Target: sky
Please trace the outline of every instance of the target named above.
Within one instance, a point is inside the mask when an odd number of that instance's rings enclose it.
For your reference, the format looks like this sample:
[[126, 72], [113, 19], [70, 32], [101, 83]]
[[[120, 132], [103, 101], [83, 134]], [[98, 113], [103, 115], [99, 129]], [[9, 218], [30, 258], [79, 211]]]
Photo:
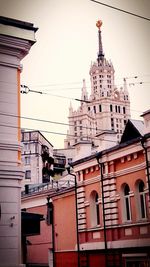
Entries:
[[[22, 60], [23, 70], [21, 76], [21, 84], [25, 84], [32, 90], [42, 91], [44, 94], [33, 93], [21, 94], [21, 116], [26, 117], [40, 119], [41, 122], [31, 120], [23, 119], [21, 123], [23, 128], [27, 128], [41, 130], [43, 134], [52, 144], [56, 148], [63, 148], [65, 135], [68, 129], [68, 110], [71, 101], [75, 110], [79, 104], [74, 98], [81, 98], [82, 80], [86, 80], [87, 89], [90, 96], [90, 79], [89, 72], [91, 61], [95, 61], [97, 57], [98, 47], [98, 37], [96, 25], [96, 21], [100, 18], [103, 22], [102, 29], [102, 40], [104, 53], [106, 58], [112, 61], [115, 71], [115, 83], [118, 88], [122, 85], [123, 77], [127, 77], [128, 88], [130, 96], [131, 108], [131, 117], [134, 119], [143, 119], [139, 116], [150, 107], [150, 21], [146, 20], [100, 5], [89, 0], [0, 0], [0, 15], [33, 23], [35, 27], [39, 28], [36, 34], [36, 43], [32, 46], [28, 55]], [[150, 18], [150, 0], [102, 0], [101, 2], [145, 17]], [[51, 121], [48, 123], [42, 121], [42, 120]], [[138, 75], [138, 78], [132, 78]]]

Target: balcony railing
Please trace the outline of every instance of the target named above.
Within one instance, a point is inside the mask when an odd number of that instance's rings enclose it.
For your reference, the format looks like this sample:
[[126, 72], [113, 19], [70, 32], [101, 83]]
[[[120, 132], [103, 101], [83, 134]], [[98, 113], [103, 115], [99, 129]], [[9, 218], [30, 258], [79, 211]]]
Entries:
[[70, 179], [62, 179], [55, 181], [56, 180], [52, 180], [48, 183], [45, 183], [33, 185], [25, 185], [25, 191], [22, 191], [21, 194], [22, 198], [24, 196], [30, 195], [41, 192], [49, 190], [52, 192], [57, 192], [61, 190], [61, 191], [74, 186], [75, 184], [75, 182], [73, 178], [68, 178]]

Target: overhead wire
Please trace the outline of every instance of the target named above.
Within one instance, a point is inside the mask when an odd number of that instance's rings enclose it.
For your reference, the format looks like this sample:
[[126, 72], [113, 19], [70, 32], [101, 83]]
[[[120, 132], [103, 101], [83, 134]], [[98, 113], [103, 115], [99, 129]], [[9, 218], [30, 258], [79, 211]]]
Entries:
[[14, 114], [5, 113], [0, 111], [0, 115], [8, 117], [11, 117], [23, 119], [34, 121], [41, 122], [45, 123], [56, 124], [64, 126], [72, 126], [72, 127], [76, 126], [78, 128], [82, 126], [83, 129], [87, 129], [94, 130], [102, 131], [102, 129], [98, 129], [91, 127], [84, 126], [80, 125], [76, 125], [72, 124], [59, 122], [47, 120], [34, 118], [30, 117], [23, 116], [19, 116]]
[[[58, 95], [54, 95], [49, 93], [46, 93], [42, 91], [32, 90], [29, 89], [28, 86], [23, 85], [27, 88], [28, 88], [28, 92], [27, 93], [25, 92], [26, 95], [29, 91], [30, 92], [42, 94], [44, 94], [48, 95], [62, 98], [69, 99], [82, 102], [88, 103], [92, 103], [92, 101], [88, 100], [84, 100], [76, 98], [72, 98]], [[130, 87], [132, 85], [133, 86], [138, 83], [130, 83]], [[143, 111], [141, 111], [130, 109], [132, 111], [141, 112]], [[103, 106], [108, 106], [105, 104], [103, 104]], [[141, 85], [143, 82], [140, 82]]]
[[[55, 97], [67, 99], [73, 100], [77, 101], [90, 103], [90, 101], [88, 100], [86, 101], [81, 99], [68, 97], [60, 95], [57, 95], [49, 93], [43, 91], [33, 90], [29, 89], [30, 92], [34, 92], [35, 93], [49, 95]], [[144, 84], [149, 84], [150, 82], [141, 81], [139, 82], [132, 82], [128, 83], [129, 87], [134, 86], [137, 84], [141, 85]], [[124, 79], [130, 79], [134, 78], [136, 79], [140, 76], [138, 75], [133, 75], [135, 76], [129, 76]], [[6, 91], [1, 90], [1, 92], [8, 94], [12, 94], [16, 95], [16, 93], [9, 91], [8, 93], [8, 90]], [[12, 104], [14, 103], [4, 101], [0, 101], [2, 103]], [[137, 110], [129, 109], [132, 111], [138, 112], [142, 112], [143, 111]], [[140, 75], [141, 76], [150, 76], [149, 74], [142, 74], [144, 75]], [[25, 85], [26, 88], [30, 88], [29, 87]], [[1, 82], [6, 82], [4, 81], [0, 81]], [[8, 82], [7, 82], [5, 83], [10, 83]], [[80, 89], [81, 91], [81, 88]], [[104, 104], [103, 105], [104, 107]]]
[[[57, 88], [58, 91], [65, 90], [81, 90], [82, 86], [83, 88], [83, 84], [82, 82], [80, 87], [71, 87]], [[134, 75], [136, 76], [132, 76], [120, 78], [120, 79], [124, 80], [122, 79], [138, 79], [138, 78], [142, 76], [140, 74], [140, 76], [138, 75]], [[52, 85], [53, 84], [48, 84], [46, 85], [40, 85], [41, 88], [42, 87], [48, 87], [57, 86], [56, 84]], [[123, 86], [123, 82], [119, 84], [117, 83], [116, 85], [115, 80], [117, 80], [116, 77], [115, 77], [113, 86]], [[111, 80], [111, 78], [107, 78], [105, 79], [101, 77], [100, 80], [101, 78], [102, 82], [104, 82], [110, 80]], [[43, 91], [53, 91], [55, 90], [56, 92], [56, 88], [52, 89], [46, 89]], [[150, 83], [150, 82], [149, 82], [139, 81], [141, 82], [137, 82], [137, 84], [140, 83], [138, 84]], [[87, 86], [87, 84], [91, 84], [90, 82], [86, 82], [86, 89], [89, 88], [91, 88], [91, 86]], [[31, 85], [33, 86], [29, 85], [34, 88], [36, 87], [40, 87], [39, 86], [37, 85], [38, 86], [34, 85], [35, 86]], [[150, 76], [150, 75], [142, 75], [145, 76]]]
[[[65, 87], [61, 88], [47, 89], [43, 90], [46, 91], [51, 91], [56, 90], [54, 91], [59, 90], [57, 91], [64, 90], [81, 90], [83, 86], [83, 83], [79, 83], [82, 85], [79, 87]], [[127, 79], [125, 80], [132, 79], [137, 79], [141, 77], [150, 77], [150, 74], [144, 74], [146, 75], [142, 74], [144, 75], [136, 75], [127, 77], [123, 77], [117, 78], [115, 77], [114, 81], [116, 80]], [[35, 88], [36, 87], [48, 87], [57, 86], [57, 84], [53, 84], [33, 85], [30, 84], [29, 87]], [[0, 80], [0, 83], [4, 83], [17, 85], [17, 83], [8, 82]], [[139, 82], [136, 83], [139, 84], [150, 83], [150, 81], [141, 81]], [[123, 82], [119, 84], [114, 82], [113, 86], [123, 86]], [[13, 94], [17, 94], [14, 92], [10, 91], [6, 90], [8, 91], [2, 91], [0, 92], [5, 92]], [[109, 78], [105, 79], [101, 78], [103, 83], [109, 79], [111, 78]], [[86, 86], [86, 88], [91, 88], [91, 86]], [[91, 84], [90, 82], [86, 82], [86, 84]], [[62, 85], [64, 84], [59, 84]], [[128, 84], [130, 84], [129, 82]]]
[[87, 100], [83, 100], [81, 99], [68, 97], [57, 95], [52, 94], [44, 92], [44, 91], [31, 90], [28, 86], [24, 85], [21, 85], [22, 88], [25, 88], [20, 91], [20, 92], [24, 94], [28, 94], [29, 92], [41, 94], [48, 95], [56, 97], [68, 99], [82, 102], [90, 103], [91, 102]]
[[[41, 129], [29, 128], [23, 127], [22, 130], [35, 131], [42, 132], [50, 134], [65, 135], [73, 137], [75, 139], [79, 137], [79, 138], [82, 136], [78, 135], [77, 136], [69, 134], [58, 132], [54, 132]], [[86, 135], [82, 137], [89, 138], [86, 140], [97, 139], [95, 140], [109, 141], [115, 143], [116, 143], [116, 141], [108, 139], [101, 139], [94, 136], [91, 137], [91, 134], [90, 136]], [[0, 126], [8, 128], [17, 129], [21, 130], [20, 129], [20, 127], [8, 124], [0, 124]]]
[[102, 5], [115, 10], [125, 13], [129, 15], [131, 15], [145, 20], [150, 21], [150, 18], [149, 18], [136, 14], [123, 9], [118, 8], [107, 4], [96, 0], [89, 0], [91, 1], [98, 4]]

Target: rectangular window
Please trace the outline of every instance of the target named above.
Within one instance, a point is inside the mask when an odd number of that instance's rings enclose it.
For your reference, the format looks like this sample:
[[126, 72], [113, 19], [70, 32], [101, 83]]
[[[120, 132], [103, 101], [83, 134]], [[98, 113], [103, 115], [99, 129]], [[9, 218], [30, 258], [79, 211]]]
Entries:
[[126, 113], [125, 108], [124, 106], [123, 108], [123, 114], [125, 114]]
[[129, 197], [127, 197], [125, 198], [126, 212], [126, 218], [127, 220], [131, 220], [130, 208], [130, 204]]
[[99, 105], [99, 112], [102, 112], [102, 107], [103, 106]]
[[118, 111], [120, 114], [120, 106], [118, 106]]
[[113, 112], [113, 107], [111, 103], [110, 106], [110, 112]]
[[24, 145], [24, 149], [25, 151], [29, 151], [30, 149], [30, 143], [25, 143]]
[[31, 179], [31, 170], [26, 170], [25, 173], [25, 179]]
[[118, 109], [117, 106], [115, 106], [115, 110], [117, 113]]
[[94, 112], [95, 114], [96, 112], [96, 106], [93, 106]]
[[31, 132], [29, 132], [29, 141], [33, 140], [31, 138]]
[[38, 153], [38, 147], [39, 149], [38, 144], [38, 143], [35, 143], [35, 153]]
[[29, 157], [25, 157], [25, 165], [29, 165], [30, 163], [30, 157], [28, 156]]
[[145, 199], [145, 195], [143, 194], [140, 195], [140, 200], [141, 212], [141, 216], [142, 218], [146, 218], [146, 208]]

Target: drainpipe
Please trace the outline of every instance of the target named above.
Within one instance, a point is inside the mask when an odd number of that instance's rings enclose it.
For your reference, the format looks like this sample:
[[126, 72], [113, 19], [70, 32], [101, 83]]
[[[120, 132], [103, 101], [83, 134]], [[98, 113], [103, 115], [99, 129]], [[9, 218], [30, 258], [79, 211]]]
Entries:
[[51, 199], [48, 195], [47, 200], [47, 207], [50, 213], [50, 222], [52, 229], [52, 244], [53, 260], [53, 267], [55, 267], [56, 263], [55, 265], [55, 239], [54, 224], [54, 206], [52, 202], [50, 202], [50, 198]]
[[70, 167], [65, 168], [67, 169], [68, 173], [69, 174], [74, 177], [75, 181], [75, 201], [76, 217], [76, 231], [77, 245], [77, 249], [78, 265], [76, 266], [80, 267], [80, 252], [79, 239], [79, 235], [78, 220], [78, 213], [77, 198], [77, 180], [76, 175], [71, 173], [70, 171]]
[[108, 263], [108, 259], [107, 254], [108, 250], [107, 245], [107, 237], [106, 228], [105, 213], [105, 209], [104, 194], [104, 190], [103, 175], [103, 169], [104, 165], [100, 160], [101, 155], [100, 157], [96, 157], [97, 160], [100, 168], [100, 174], [101, 178], [100, 176], [101, 181], [102, 197], [102, 203], [103, 217], [104, 233], [104, 240], [105, 256], [105, 260], [106, 264], [105, 267], [107, 267]]
[[145, 146], [145, 138], [143, 138], [145, 137], [141, 138], [140, 142], [141, 140], [141, 144], [145, 152], [146, 166], [147, 174], [148, 186], [149, 198], [149, 202], [150, 200], [150, 178], [149, 167], [148, 154], [147, 150], [147, 146]]

